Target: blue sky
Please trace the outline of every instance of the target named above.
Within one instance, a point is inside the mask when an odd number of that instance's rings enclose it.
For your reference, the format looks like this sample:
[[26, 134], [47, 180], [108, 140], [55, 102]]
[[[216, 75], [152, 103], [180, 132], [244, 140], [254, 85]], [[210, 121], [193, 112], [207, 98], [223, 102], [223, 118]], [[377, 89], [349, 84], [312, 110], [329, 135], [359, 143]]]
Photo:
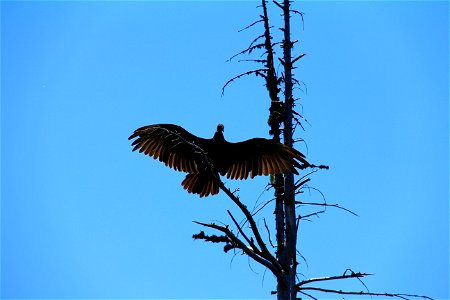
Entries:
[[[275, 284], [274, 277], [243, 255], [224, 254], [221, 247], [193, 240], [191, 236], [203, 229], [192, 220], [231, 223], [225, 210], [236, 209], [223, 194], [203, 199], [187, 194], [179, 184], [185, 176], [132, 151], [127, 138], [136, 127], [157, 123], [176, 123], [201, 137], [211, 137], [218, 122], [225, 124], [225, 137], [232, 142], [255, 137], [269, 137], [267, 122], [269, 102], [262, 80], [250, 76], [228, 87], [222, 98], [221, 87], [231, 77], [255, 66], [226, 59], [245, 48], [262, 30], [258, 27], [240, 33], [236, 32], [258, 18], [258, 2], [61, 2], [1, 1], [1, 298], [252, 298], [269, 299]], [[320, 2], [305, 1], [294, 6], [305, 13], [305, 30], [298, 19], [293, 24], [294, 37], [300, 41], [294, 51], [306, 54], [295, 73], [307, 86], [307, 93], [296, 91], [309, 124], [304, 132], [297, 132], [308, 144], [297, 146], [311, 162], [329, 164], [331, 170], [313, 174], [311, 186], [321, 189], [329, 203], [337, 203], [359, 214], [359, 218], [335, 209], [300, 225], [299, 250], [308, 261], [299, 266], [300, 278], [343, 274], [346, 268], [376, 274], [364, 281], [371, 291], [415, 293], [448, 299], [449, 265], [448, 87], [449, 79], [448, 2]], [[267, 177], [248, 181], [225, 182], [230, 188], [240, 188], [240, 197], [250, 207], [272, 197], [270, 192], [263, 193]], [[358, 282], [340, 282], [339, 289], [363, 290]], [[301, 201], [322, 201], [319, 193], [301, 194]], [[279, 25], [278, 12], [273, 6], [270, 11], [274, 25]], [[273, 209], [268, 207], [257, 219], [271, 218]], [[310, 210], [301, 207], [299, 212], [305, 214]]]

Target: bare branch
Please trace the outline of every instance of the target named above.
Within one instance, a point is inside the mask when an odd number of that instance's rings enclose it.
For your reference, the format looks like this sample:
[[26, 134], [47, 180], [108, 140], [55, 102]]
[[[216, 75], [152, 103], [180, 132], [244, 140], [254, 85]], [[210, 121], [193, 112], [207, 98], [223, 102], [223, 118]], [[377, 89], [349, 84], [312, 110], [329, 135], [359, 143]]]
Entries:
[[266, 228], [268, 235], [269, 242], [272, 247], [275, 248], [275, 247], [272, 242], [271, 237], [270, 231], [267, 225], [265, 218], [263, 218], [265, 228]]
[[320, 299], [316, 298], [309, 294], [303, 291], [300, 291], [300, 293], [305, 295], [310, 298], [314, 300], [318, 300]]
[[227, 61], [228, 62], [229, 62], [234, 58], [238, 56], [246, 53], [250, 54], [252, 52], [257, 49], [260, 49], [264, 47], [264, 43], [253, 45], [253, 41], [250, 46], [244, 50], [243, 50], [229, 58]]
[[274, 0], [273, 3], [277, 5], [278, 7], [284, 11], [284, 6], [283, 6], [278, 2]]
[[333, 207], [341, 209], [350, 213], [355, 216], [359, 217], [359, 215], [352, 211], [339, 205], [340, 204], [333, 204], [321, 203], [305, 202], [299, 201], [295, 201], [295, 204], [304, 205], [320, 206], [329, 207]]
[[231, 218], [235, 224], [238, 230], [244, 238], [248, 243], [254, 252], [258, 254], [261, 254], [261, 251], [257, 248], [252, 239], [249, 239], [242, 229], [241, 227], [236, 220], [229, 210], [227, 210], [228, 213]]
[[[326, 210], [323, 210], [319, 211], [302, 216], [300, 214], [297, 218], [297, 225], [299, 221], [301, 219], [306, 219], [312, 216], [318, 216], [318, 215], [326, 212]], [[308, 220], [306, 221], [310, 221], [312, 220]], [[298, 224], [297, 227], [298, 229]]]
[[256, 76], [261, 76], [265, 78], [267, 76], [262, 73], [268, 72], [267, 71], [267, 69], [256, 69], [258, 70], [253, 70], [242, 73], [238, 75], [227, 81], [223, 87], [222, 88], [222, 97], [224, 94], [225, 89], [229, 83], [236, 81], [235, 80], [247, 75], [256, 74]]
[[247, 26], [246, 27], [239, 30], [237, 31], [240, 32], [241, 32], [248, 29], [252, 27], [258, 23], [262, 22], [264, 20], [260, 19], [256, 21]]
[[230, 241], [230, 240], [227, 236], [207, 235], [203, 232], [205, 231], [201, 231], [201, 232], [192, 236], [195, 239], [202, 239], [206, 241], [206, 242], [219, 243], [223, 242], [225, 243], [229, 243]]
[[323, 169], [327, 169], [328, 171], [329, 167], [330, 166], [324, 165], [320, 165], [310, 164], [309, 167], [312, 168]]
[[263, 59], [240, 59], [242, 60], [238, 60], [238, 62], [248, 62], [263, 63], [263, 64], [267, 62], [267, 60]]
[[196, 223], [203, 226], [215, 229], [224, 233], [237, 247], [241, 249], [249, 256], [259, 263], [271, 270], [274, 275], [279, 279], [277, 280], [282, 280], [281, 270], [269, 260], [265, 259], [258, 255], [250, 248], [238, 238], [226, 227], [222, 226], [212, 223], [211, 224], [194, 221]]
[[304, 31], [304, 13], [297, 10], [290, 10], [290, 12], [292, 12], [296, 14], [299, 14], [301, 16], [302, 24], [302, 28]]
[[313, 278], [306, 280], [302, 281], [296, 285], [300, 288], [303, 285], [308, 284], [314, 282], [327, 281], [344, 279], [353, 278], [361, 278], [367, 276], [373, 275], [374, 274], [366, 273], [356, 272], [352, 272], [349, 274], [344, 273], [343, 275], [326, 277]]
[[264, 208], [270, 203], [276, 199], [274, 198], [272, 199], [271, 199], [267, 201], [263, 204], [257, 209], [255, 210], [257, 211], [252, 212], [253, 217], [255, 215]]
[[275, 266], [279, 270], [281, 270], [281, 267], [278, 262], [275, 258], [270, 252], [264, 242], [261, 236], [258, 228], [254, 219], [252, 215], [245, 205], [227, 188], [224, 186], [223, 182], [219, 180], [219, 186], [228, 196], [240, 209], [244, 214], [246, 218], [250, 225], [250, 227], [260, 248], [261, 254]]
[[301, 177], [297, 181], [295, 184], [296, 186], [300, 184], [298, 183], [302, 181], [302, 180], [315, 173], [319, 170], [315, 169], [306, 174]]
[[296, 128], [298, 124], [302, 129], [304, 132], [305, 130], [305, 129], [301, 121], [297, 116], [298, 116], [303, 119], [304, 119], [303, 116], [297, 113], [293, 110], [292, 111], [292, 118], [295, 120], [296, 124], [295, 128]]
[[295, 185], [295, 189], [297, 189], [301, 187], [312, 179], [308, 178], [307, 178], [305, 179], [299, 183], [296, 183]]
[[294, 63], [306, 55], [307, 54], [303, 54], [299, 56], [292, 60], [291, 64], [294, 65]]
[[309, 290], [321, 292], [326, 293], [331, 293], [345, 295], [351, 295], [372, 296], [381, 296], [397, 298], [404, 299], [406, 300], [412, 298], [421, 298], [426, 299], [433, 300], [433, 298], [427, 296], [411, 294], [391, 293], [382, 293], [362, 292], [364, 291], [357, 292], [338, 290], [329, 289], [313, 287], [301, 287], [298, 291], [302, 292], [305, 290]]

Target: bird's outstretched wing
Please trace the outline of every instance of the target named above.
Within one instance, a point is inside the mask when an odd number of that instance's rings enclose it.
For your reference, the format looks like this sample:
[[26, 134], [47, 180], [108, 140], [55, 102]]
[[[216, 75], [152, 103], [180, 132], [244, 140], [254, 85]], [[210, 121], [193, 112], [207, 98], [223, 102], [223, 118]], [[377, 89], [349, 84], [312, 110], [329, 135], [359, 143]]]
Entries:
[[138, 128], [128, 139], [138, 138], [132, 142], [133, 151], [137, 150], [141, 153], [148, 155], [164, 163], [168, 166], [178, 171], [193, 173], [198, 173], [204, 156], [201, 152], [203, 145], [208, 144], [208, 140], [196, 136], [190, 133], [178, 125], [168, 124], [156, 124]]
[[310, 165], [305, 159], [304, 155], [298, 151], [286, 145], [275, 142], [275, 141], [262, 138], [254, 138], [249, 140], [237, 143], [228, 143], [223, 156], [225, 160], [222, 170], [222, 176], [226, 174], [227, 178], [234, 179], [247, 179], [250, 175], [250, 178], [261, 175], [278, 174], [285, 174], [291, 172], [298, 175], [296, 168], [303, 169]]

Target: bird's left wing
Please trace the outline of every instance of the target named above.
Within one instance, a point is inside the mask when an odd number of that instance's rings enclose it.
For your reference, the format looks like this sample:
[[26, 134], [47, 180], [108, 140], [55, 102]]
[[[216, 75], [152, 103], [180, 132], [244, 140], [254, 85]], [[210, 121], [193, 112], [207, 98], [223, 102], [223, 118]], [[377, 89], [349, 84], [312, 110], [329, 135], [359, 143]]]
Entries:
[[156, 124], [138, 128], [128, 139], [130, 140], [136, 138], [132, 143], [133, 151], [137, 150], [141, 153], [148, 155], [164, 163], [168, 166], [178, 171], [193, 173], [197, 173], [204, 157], [202, 147], [206, 144], [208, 144], [208, 140], [196, 136], [190, 133], [178, 125], [168, 124]]
[[305, 168], [309, 165], [303, 154], [295, 149], [283, 144], [278, 143], [272, 140], [261, 138], [254, 138], [249, 140], [237, 143], [229, 143], [227, 147], [226, 154], [224, 152], [224, 157], [225, 161], [227, 178], [236, 179], [247, 179], [249, 175], [252, 178], [259, 175], [280, 174], [285, 174], [291, 172], [298, 175], [296, 168]]

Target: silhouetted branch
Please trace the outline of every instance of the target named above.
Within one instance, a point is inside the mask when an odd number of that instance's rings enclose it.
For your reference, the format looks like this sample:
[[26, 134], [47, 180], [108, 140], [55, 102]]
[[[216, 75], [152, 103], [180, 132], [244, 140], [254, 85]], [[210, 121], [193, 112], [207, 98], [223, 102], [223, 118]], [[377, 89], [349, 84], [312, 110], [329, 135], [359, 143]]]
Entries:
[[228, 62], [232, 60], [234, 58], [240, 55], [247, 54], [245, 53], [249, 54], [255, 50], [257, 49], [261, 49], [265, 46], [264, 45], [263, 43], [259, 44], [253, 45], [253, 42], [249, 47], [242, 51], [234, 55], [228, 59]]
[[261, 254], [275, 266], [278, 270], [282, 270], [278, 262], [269, 251], [262, 238], [256, 223], [252, 215], [245, 205], [227, 188], [224, 185], [222, 181], [219, 181], [219, 186], [228, 196], [239, 208], [244, 214], [249, 224], [253, 234], [260, 248]]
[[277, 5], [281, 10], [284, 10], [284, 6], [279, 3], [280, 2], [274, 1], [272, 2]]
[[302, 22], [302, 28], [304, 31], [304, 13], [297, 10], [290, 9], [292, 10], [289, 11], [292, 12], [296, 14], [300, 15]]
[[[293, 81], [294, 89], [298, 89], [304, 93], [307, 94], [308, 92], [308, 88], [306, 84], [302, 81], [294, 78]], [[293, 101], [296, 102], [299, 100], [299, 98], [297, 98]]]
[[300, 182], [306, 178], [307, 178], [311, 175], [317, 172], [319, 170], [315, 169], [313, 170], [299, 178], [296, 182], [295, 184], [296, 186], [299, 185], [299, 181]]
[[329, 166], [325, 165], [320, 165], [310, 164], [309, 167], [311, 168], [326, 169], [328, 170], [329, 168]]
[[[392, 297], [397, 298], [405, 299], [414, 298], [421, 298], [428, 299], [432, 300], [432, 298], [425, 296], [412, 294], [392, 293], [378, 293], [370, 292], [367, 287], [361, 279], [367, 276], [374, 275], [369, 273], [354, 272], [348, 268], [343, 275], [324, 277], [307, 279], [302, 281], [297, 284], [298, 291], [304, 294], [313, 299], [318, 299], [303, 291], [308, 290], [326, 293], [330, 293], [346, 295], [378, 296]], [[354, 278], [358, 279], [361, 283], [365, 287], [367, 291], [361, 291], [357, 292], [353, 291], [345, 291], [332, 289], [328, 289], [316, 287], [303, 286], [313, 283], [346, 279]]]
[[[232, 242], [236, 247], [244, 251], [248, 256], [252, 258], [259, 263], [270, 269], [275, 276], [280, 280], [282, 279], [281, 272], [280, 268], [267, 259], [263, 258], [253, 251], [255, 250], [246, 245], [229, 230], [228, 227], [221, 226], [214, 223], [205, 223], [194, 221], [194, 223], [207, 227], [215, 229], [224, 233]], [[231, 192], [230, 193], [232, 196]]]
[[299, 282], [297, 285], [298, 288], [301, 288], [303, 285], [315, 282], [328, 281], [344, 279], [353, 278], [361, 278], [367, 276], [373, 275], [374, 274], [357, 272], [352, 272], [349, 274], [347, 274], [347, 270], [343, 275], [325, 277], [313, 278]]
[[252, 62], [261, 63], [265, 63], [268, 61], [264, 59], [240, 59], [242, 60], [238, 60], [238, 62]]
[[433, 300], [433, 298], [427, 296], [411, 294], [391, 293], [377, 293], [360, 291], [358, 292], [349, 291], [337, 290], [329, 289], [314, 287], [301, 287], [298, 292], [303, 292], [304, 290], [308, 290], [326, 293], [331, 293], [343, 295], [350, 295], [371, 296], [382, 296], [387, 297], [398, 298], [407, 300], [411, 298], [419, 298]]
[[254, 22], [242, 29], [238, 30], [238, 32], [241, 32], [248, 29], [252, 27], [258, 23], [262, 22], [264, 20], [260, 19]]
[[302, 181], [298, 183], [298, 180], [295, 185], [295, 189], [297, 189], [301, 187], [312, 179], [309, 178], [307, 178]]
[[306, 55], [307, 54], [303, 54], [299, 56], [292, 60], [291, 65], [294, 65], [294, 63]]
[[235, 81], [235, 80], [248, 75], [254, 74], [257, 76], [261, 76], [265, 78], [267, 76], [262, 73], [268, 72], [267, 71], [267, 69], [256, 69], [258, 70], [253, 70], [242, 73], [238, 75], [227, 81], [223, 87], [222, 88], [222, 95], [224, 95], [225, 88], [231, 83]]
[[310, 294], [307, 293], [303, 291], [299, 291], [300, 293], [305, 295], [310, 298], [314, 300], [319, 300], [319, 299], [315, 297]]
[[252, 212], [253, 217], [255, 215], [270, 203], [276, 199], [274, 198], [269, 200], [268, 200], [258, 208]]
[[261, 252], [256, 246], [253, 241], [253, 239], [248, 238], [244, 231], [243, 231], [241, 227], [236, 220], [229, 210], [227, 210], [228, 213], [231, 218], [235, 224], [238, 230], [244, 238], [248, 243], [253, 251], [258, 254], [261, 254]]
[[192, 236], [195, 239], [202, 239], [206, 241], [206, 242], [219, 243], [223, 242], [228, 243], [230, 242], [230, 240], [227, 236], [207, 235], [203, 232], [205, 231], [201, 231], [201, 232]]
[[265, 227], [268, 234], [268, 237], [270, 245], [274, 248], [275, 247], [272, 242], [271, 238], [271, 234], [266, 222], [265, 218], [263, 218], [264, 224]]
[[304, 219], [308, 221], [312, 221], [306, 218], [308, 218], [314, 216], [318, 216], [318, 215], [326, 212], [326, 210], [322, 210], [320, 211], [316, 211], [316, 212], [305, 215], [301, 216], [303, 215], [298, 215], [297, 218], [297, 227], [298, 229], [298, 224], [301, 219]]
[[[294, 130], [296, 129], [297, 125], [298, 125], [303, 129], [301, 130], [305, 131], [305, 129], [301, 121], [298, 117], [301, 117], [299, 118], [304, 119], [304, 117], [296, 112], [294, 111], [296, 110], [292, 110], [292, 117], [295, 121], [296, 122]], [[305, 120], [306, 122], [306, 119]]]
[[352, 211], [343, 207], [339, 206], [339, 204], [333, 204], [321, 203], [305, 202], [299, 201], [295, 201], [295, 204], [304, 205], [320, 206], [329, 207], [333, 207], [341, 209], [350, 213], [354, 215], [355, 216], [359, 217], [359, 215], [358, 215]]

